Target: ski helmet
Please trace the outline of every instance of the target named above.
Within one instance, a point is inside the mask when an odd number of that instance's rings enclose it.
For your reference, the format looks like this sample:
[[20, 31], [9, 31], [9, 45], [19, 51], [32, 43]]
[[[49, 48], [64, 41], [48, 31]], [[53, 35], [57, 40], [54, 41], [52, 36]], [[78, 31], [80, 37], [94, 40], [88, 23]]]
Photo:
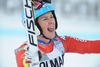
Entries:
[[[56, 30], [58, 26], [57, 21], [57, 20], [54, 10], [54, 8], [51, 4], [47, 3], [43, 3], [43, 5], [40, 9], [36, 9], [35, 7], [34, 11], [35, 19], [35, 23], [40, 32], [39, 33], [40, 36], [42, 34], [42, 30], [40, 26], [37, 21], [38, 18], [44, 14], [48, 12], [52, 12], [53, 15], [56, 23], [55, 24], [55, 28]], [[25, 15], [23, 10], [22, 12], [22, 16], [21, 14], [22, 18], [22, 22], [25, 27]]]
[[50, 4], [48, 3], [44, 3], [46, 4], [43, 4], [42, 8], [38, 9], [36, 9], [34, 10], [35, 18], [36, 22], [35, 20], [36, 23], [35, 23], [39, 30], [40, 30], [40, 34], [42, 34], [42, 30], [40, 26], [37, 21], [38, 18], [44, 14], [48, 12], [52, 12], [53, 15], [56, 23], [55, 24], [55, 28], [56, 30], [58, 26], [57, 21], [57, 19], [54, 11], [54, 7]]

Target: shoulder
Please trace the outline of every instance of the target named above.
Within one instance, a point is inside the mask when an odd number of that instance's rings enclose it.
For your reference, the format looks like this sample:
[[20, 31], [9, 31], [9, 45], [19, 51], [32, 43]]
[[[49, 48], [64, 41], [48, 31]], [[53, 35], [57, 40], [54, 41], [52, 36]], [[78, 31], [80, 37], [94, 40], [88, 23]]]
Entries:
[[80, 38], [78, 38], [70, 36], [59, 36], [57, 37], [61, 40], [67, 40], [76, 39], [76, 40]]
[[27, 46], [27, 41], [22, 44], [16, 49], [15, 50], [15, 54], [20, 53], [18, 52], [23, 52], [24, 51], [25, 53]]
[[15, 56], [18, 67], [24, 67], [23, 64], [23, 60], [25, 55], [27, 44], [27, 42], [25, 42], [19, 46], [15, 51]]
[[62, 40], [66, 40], [67, 38], [67, 36], [58, 36], [58, 39]]

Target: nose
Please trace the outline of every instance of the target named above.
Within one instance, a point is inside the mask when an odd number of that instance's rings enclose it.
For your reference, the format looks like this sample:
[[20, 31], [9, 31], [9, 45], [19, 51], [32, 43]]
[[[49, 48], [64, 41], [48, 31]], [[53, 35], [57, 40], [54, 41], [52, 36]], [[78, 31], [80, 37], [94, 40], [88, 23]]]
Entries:
[[53, 24], [54, 23], [54, 19], [53, 18], [49, 18], [49, 22], [48, 20], [49, 24]]

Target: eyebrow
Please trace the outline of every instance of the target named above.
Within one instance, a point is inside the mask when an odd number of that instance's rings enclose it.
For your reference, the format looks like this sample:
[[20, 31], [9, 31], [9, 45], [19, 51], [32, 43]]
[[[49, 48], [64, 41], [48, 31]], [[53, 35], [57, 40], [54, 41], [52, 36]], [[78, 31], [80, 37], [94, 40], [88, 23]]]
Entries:
[[[47, 15], [43, 15], [39, 17], [41, 18], [40, 19], [48, 17]], [[54, 15], [53, 14], [49, 14], [50, 17]]]
[[47, 18], [47, 16], [43, 16], [41, 17], [40, 18], [40, 19]]

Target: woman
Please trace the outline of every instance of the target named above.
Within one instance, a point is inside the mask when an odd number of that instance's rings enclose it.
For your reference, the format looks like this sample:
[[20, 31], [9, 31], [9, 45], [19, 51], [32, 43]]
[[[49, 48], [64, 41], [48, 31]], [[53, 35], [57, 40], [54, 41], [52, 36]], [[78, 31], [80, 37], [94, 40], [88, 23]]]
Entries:
[[[96, 40], [92, 41], [88, 40], [83, 40], [76, 38], [71, 37], [69, 36], [61, 37], [57, 35], [56, 30], [58, 26], [57, 20], [55, 15], [54, 8], [51, 4], [46, 4], [48, 3], [44, 4], [43, 4], [42, 8], [38, 9], [39, 10], [35, 9], [35, 13], [36, 15], [35, 17], [36, 25], [38, 28], [40, 32], [41, 33], [37, 36], [38, 40], [38, 45], [39, 53], [41, 57], [39, 65], [39, 67], [63, 67], [64, 63], [64, 54], [68, 52], [74, 53], [78, 53], [82, 54], [87, 53], [100, 53], [100, 40]], [[27, 47], [27, 42], [26, 42], [18, 48], [16, 54], [16, 58], [18, 67], [28, 67], [27, 61], [26, 63], [25, 61], [25, 57], [28, 55], [24, 54], [27, 52], [26, 45]], [[35, 62], [35, 60], [33, 60], [31, 61]], [[34, 59], [34, 57], [32, 58]]]

